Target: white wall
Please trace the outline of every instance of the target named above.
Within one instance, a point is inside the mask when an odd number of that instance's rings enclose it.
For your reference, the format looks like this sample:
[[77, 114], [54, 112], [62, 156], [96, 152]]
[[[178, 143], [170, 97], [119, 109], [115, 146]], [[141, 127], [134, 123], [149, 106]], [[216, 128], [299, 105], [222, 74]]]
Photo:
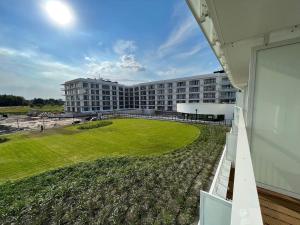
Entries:
[[259, 186], [283, 193], [300, 199], [300, 153], [299, 149], [300, 143], [300, 65], [299, 61], [300, 55], [300, 43], [297, 43], [288, 45], [259, 50], [256, 55], [255, 85], [253, 105], [251, 150], [252, 154], [252, 158], [255, 175]]
[[185, 113], [196, 114], [196, 108], [197, 110], [197, 114], [216, 115], [225, 115], [225, 119], [233, 119], [233, 115], [234, 105], [236, 104], [225, 104], [207, 103], [178, 103], [177, 106], [177, 112]]

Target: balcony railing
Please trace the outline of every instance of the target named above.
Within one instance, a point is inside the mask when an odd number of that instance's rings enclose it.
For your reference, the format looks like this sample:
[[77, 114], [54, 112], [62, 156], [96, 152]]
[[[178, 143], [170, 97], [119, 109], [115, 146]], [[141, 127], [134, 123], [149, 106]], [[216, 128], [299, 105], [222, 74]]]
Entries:
[[[209, 192], [200, 191], [200, 218], [199, 225], [210, 225], [214, 224], [231, 225], [249, 224], [261, 225], [263, 224], [253, 169], [252, 164], [249, 145], [246, 130], [242, 107], [235, 107], [234, 114], [235, 116], [231, 131], [227, 134], [225, 147]], [[235, 167], [233, 199], [231, 200], [226, 199], [228, 187], [229, 175], [231, 166]]]

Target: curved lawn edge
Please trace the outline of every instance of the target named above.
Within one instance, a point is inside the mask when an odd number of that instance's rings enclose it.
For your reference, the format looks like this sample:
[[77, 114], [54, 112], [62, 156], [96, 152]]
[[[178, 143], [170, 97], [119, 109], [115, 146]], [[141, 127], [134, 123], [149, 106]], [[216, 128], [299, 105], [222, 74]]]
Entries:
[[[146, 157], [163, 154], [185, 146], [189, 144], [199, 136], [199, 129], [191, 125], [168, 121], [158, 121], [138, 119], [115, 119], [111, 125], [95, 129], [90, 129], [78, 130], [76, 126], [69, 126], [59, 129], [48, 130], [44, 133], [38, 132], [13, 134], [9, 136], [10, 141], [0, 145], [0, 158], [2, 158], [2, 163], [0, 160], [0, 184], [10, 180], [12, 181], [53, 170], [79, 163], [91, 161], [101, 158], [109, 157], [130, 156]], [[12, 163], [17, 164], [14, 168]], [[14, 157], [15, 153], [19, 158]], [[8, 153], [8, 157], [4, 156]]]

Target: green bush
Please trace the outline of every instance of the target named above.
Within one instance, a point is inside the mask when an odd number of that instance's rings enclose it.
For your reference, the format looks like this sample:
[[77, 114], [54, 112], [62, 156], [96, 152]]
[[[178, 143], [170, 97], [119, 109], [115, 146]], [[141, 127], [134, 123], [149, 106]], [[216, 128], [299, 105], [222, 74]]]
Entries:
[[93, 122], [89, 122], [79, 126], [78, 125], [78, 129], [92, 129], [102, 127], [107, 126], [112, 124], [112, 121], [91, 121]]
[[4, 143], [5, 142], [9, 140], [5, 137], [0, 137], [0, 143]]

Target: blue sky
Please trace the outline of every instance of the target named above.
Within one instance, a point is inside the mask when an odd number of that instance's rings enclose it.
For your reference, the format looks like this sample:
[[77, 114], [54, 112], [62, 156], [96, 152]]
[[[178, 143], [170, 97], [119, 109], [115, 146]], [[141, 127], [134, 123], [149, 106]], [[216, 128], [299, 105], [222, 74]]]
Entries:
[[0, 94], [10, 94], [21, 95], [29, 99], [35, 97], [47, 97], [62, 98], [61, 85], [64, 81], [81, 77], [101, 77], [126, 84], [130, 84], [154, 80], [165, 79], [209, 73], [218, 70], [220, 66], [184, 0], [65, 0], [71, 8], [75, 19], [72, 26], [64, 27], [59, 26], [50, 20], [43, 7], [48, 0], [11, 0], [7, 1], [0, 1]]

